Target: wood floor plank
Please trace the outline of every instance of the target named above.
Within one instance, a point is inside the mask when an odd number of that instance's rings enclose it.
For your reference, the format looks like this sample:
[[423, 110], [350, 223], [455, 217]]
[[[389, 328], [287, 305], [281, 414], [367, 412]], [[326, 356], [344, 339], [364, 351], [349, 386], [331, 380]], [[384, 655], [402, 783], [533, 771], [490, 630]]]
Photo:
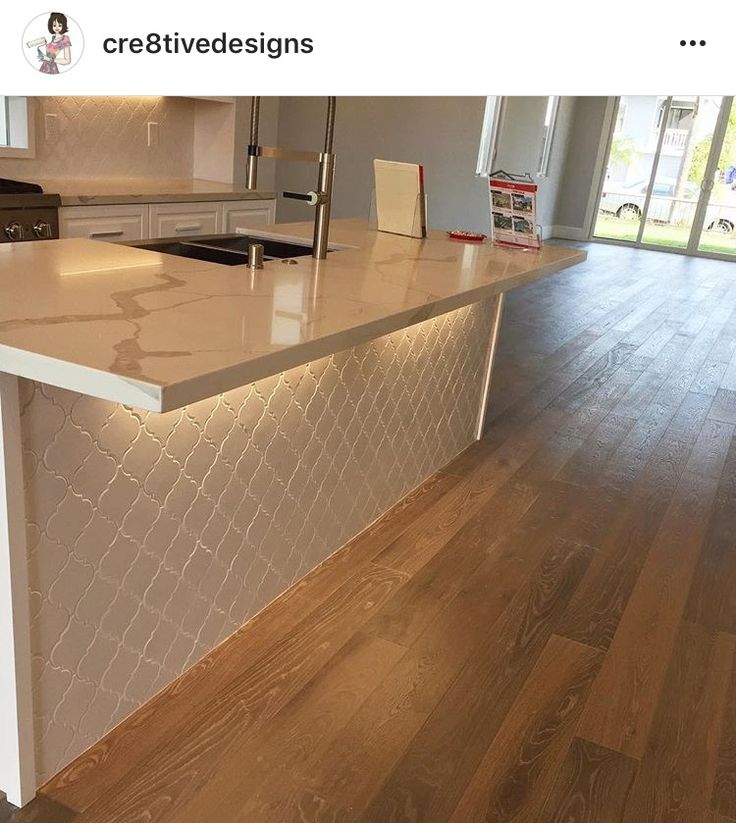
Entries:
[[427, 515], [418, 517], [402, 534], [375, 557], [377, 563], [412, 575], [420, 568], [455, 535], [466, 522], [475, 515], [490, 498], [535, 455], [554, 432], [556, 417], [550, 416], [528, 431], [514, 443], [514, 448], [507, 444], [491, 453], [463, 480], [439, 501]]
[[735, 428], [733, 424], [720, 422], [709, 418], [704, 424], [693, 449], [688, 468], [691, 472], [701, 473], [718, 480], [721, 475], [728, 450], [734, 435]]
[[635, 419], [613, 412], [606, 415], [602, 421], [587, 438], [582, 445], [561, 468], [556, 475], [557, 479], [584, 486], [594, 481], [603, 467], [608, 461], [635, 423]]
[[297, 694], [371, 615], [407, 578], [402, 573], [374, 566], [337, 591], [295, 631], [282, 641], [272, 646], [268, 654], [234, 681], [202, 712], [189, 718], [189, 722], [181, 727], [176, 737], [155, 750], [149, 759], [140, 761], [113, 790], [99, 798], [84, 813], [84, 823], [119, 823], [140, 818], [152, 823], [169, 818], [191, 798], [216, 772], [220, 760], [230, 752], [244, 733], [266, 723]]
[[691, 587], [685, 614], [688, 620], [701, 624], [714, 631], [724, 631], [736, 634], [736, 555], [736, 440], [732, 440], [725, 460], [714, 503], [702, 552]]
[[[464, 793], [451, 818], [451, 823], [480, 823], [489, 819], [503, 823], [538, 819], [547, 794], [572, 742], [576, 722], [585, 701], [591, 683], [599, 668], [603, 654], [599, 651], [553, 635], [549, 640], [536, 665], [503, 722]], [[384, 815], [381, 819], [388, 821], [396, 817]]]
[[678, 636], [649, 742], [626, 805], [623, 823], [638, 823], [643, 820], [689, 823], [703, 819], [709, 811], [711, 792], [716, 770], [717, 750], [728, 687], [733, 675], [736, 640], [734, 636], [722, 634], [714, 635], [698, 625], [684, 623]]
[[534, 823], [621, 823], [624, 810], [638, 767], [638, 761], [578, 738], [574, 738], [558, 776], [538, 818]]
[[494, 737], [552, 633], [552, 625], [566, 605], [590, 560], [591, 549], [561, 541], [551, 547], [529, 585], [512, 600], [502, 618], [487, 637], [484, 654], [473, 656], [438, 703], [376, 794], [366, 814], [368, 819], [392, 821], [445, 820], [450, 816], [487, 749], [489, 741]]
[[736, 424], [736, 391], [719, 388], [715, 395], [709, 416], [712, 419], [731, 424]]
[[489, 632], [506, 610], [511, 594], [522, 588], [523, 578], [517, 573], [509, 578], [510, 593], [502, 583], [492, 593], [489, 588], [496, 578], [477, 575], [472, 586], [459, 593], [453, 602], [432, 622], [341, 731], [318, 751], [319, 756], [296, 770], [308, 781], [304, 786], [300, 781], [294, 792], [283, 789], [293, 778], [282, 771], [274, 772], [260, 785], [257, 793], [242, 805], [242, 822], [265, 815], [264, 820], [289, 820], [302, 801], [302, 795], [328, 798], [337, 809], [362, 808], [367, 804], [388, 771], [435, 708], [445, 691], [468, 661], [485, 646]]
[[569, 408], [575, 400], [582, 397], [607, 382], [611, 377], [636, 350], [635, 344], [618, 343], [591, 365], [555, 399], [554, 404], [562, 408]]
[[[723, 720], [718, 738], [716, 742], [718, 747], [713, 780], [710, 806], [713, 810], [727, 819], [736, 819], [736, 668], [732, 668], [724, 708]], [[735, 635], [726, 635], [732, 641]]]
[[701, 432], [712, 402], [712, 397], [706, 394], [698, 393], [691, 389], [686, 395], [665, 432], [665, 437], [683, 442], [694, 443]]
[[476, 516], [470, 519], [426, 565], [419, 569], [373, 617], [365, 627], [365, 631], [406, 646], [411, 644], [462, 588], [473, 573], [483, 562], [489, 550], [506, 534], [511, 531], [538, 497], [538, 489], [509, 481]]
[[692, 391], [714, 397], [721, 386], [728, 364], [726, 361], [715, 358], [709, 356], [693, 383], [691, 387]]
[[721, 379], [719, 387], [729, 391], [736, 391], [736, 346], [734, 350], [723, 375]]
[[632, 488], [632, 493], [616, 511], [581, 584], [557, 627], [556, 632], [573, 640], [603, 649], [609, 649], [651, 546], [663, 521], [679, 483], [690, 453], [689, 446], [679, 441], [663, 440]]
[[35, 799], [21, 809], [16, 808], [4, 800], [0, 801], [0, 823], [75, 823], [78, 819], [77, 814], [72, 810], [48, 798], [38, 795]]
[[282, 769], [291, 771], [318, 757], [324, 742], [343, 728], [373, 690], [377, 688], [407, 650], [388, 641], [360, 632], [352, 637], [312, 680], [264, 726], [252, 734], [245, 734], [237, 744], [239, 757], [222, 758], [220, 768], [176, 815], [176, 823], [199, 823], [207, 819], [226, 819], [249, 798], [254, 795], [270, 773]]
[[651, 726], [659, 700], [671, 653], [705, 535], [709, 514], [716, 488], [716, 482], [709, 477], [685, 472], [640, 573], [582, 717], [578, 734], [591, 742], [640, 759], [645, 752]]

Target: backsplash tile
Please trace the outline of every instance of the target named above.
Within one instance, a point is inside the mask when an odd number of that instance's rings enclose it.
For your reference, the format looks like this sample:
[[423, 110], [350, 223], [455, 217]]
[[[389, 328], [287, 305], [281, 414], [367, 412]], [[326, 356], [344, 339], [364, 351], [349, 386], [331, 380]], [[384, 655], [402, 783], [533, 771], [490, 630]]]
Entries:
[[[32, 97], [36, 107], [36, 157], [29, 159], [0, 159], [0, 177], [30, 180], [65, 177], [136, 177], [147, 176], [188, 178], [192, 176], [193, 165], [194, 101], [187, 98], [161, 97], [75, 97]], [[58, 137], [52, 141], [45, 140], [44, 118], [46, 114], [56, 115]], [[159, 123], [158, 145], [148, 148], [146, 124], [150, 121]]]
[[36, 751], [39, 783], [52, 775], [240, 627], [247, 620], [472, 442], [491, 316], [489, 304], [484, 301], [168, 414], [147, 413], [38, 383], [21, 380], [23, 444], [27, 510]]

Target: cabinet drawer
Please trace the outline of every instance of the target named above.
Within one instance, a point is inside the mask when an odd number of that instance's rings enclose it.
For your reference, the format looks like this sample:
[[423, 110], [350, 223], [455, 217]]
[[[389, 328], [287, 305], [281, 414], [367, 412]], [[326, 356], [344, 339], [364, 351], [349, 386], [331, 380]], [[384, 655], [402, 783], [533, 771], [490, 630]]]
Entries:
[[223, 232], [228, 234], [235, 233], [237, 229], [271, 224], [275, 223], [275, 201], [223, 201]]
[[88, 238], [115, 242], [148, 239], [148, 207], [135, 205], [131, 206], [122, 205], [113, 207], [99, 206], [73, 206], [61, 208], [59, 213], [60, 225], [60, 237], [65, 238]]
[[220, 224], [221, 204], [212, 202], [201, 203], [151, 204], [150, 209], [150, 237], [177, 237], [202, 234], [212, 234], [220, 231]]

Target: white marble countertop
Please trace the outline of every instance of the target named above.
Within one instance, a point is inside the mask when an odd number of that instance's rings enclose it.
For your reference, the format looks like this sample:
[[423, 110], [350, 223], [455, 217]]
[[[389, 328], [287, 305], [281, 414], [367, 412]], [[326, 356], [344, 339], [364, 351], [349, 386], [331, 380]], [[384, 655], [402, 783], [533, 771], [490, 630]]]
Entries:
[[199, 179], [142, 177], [138, 178], [66, 178], [44, 179], [38, 181], [46, 192], [61, 195], [62, 206], [93, 205], [109, 205], [143, 203], [274, 199], [276, 195], [271, 191], [252, 191], [238, 185]]
[[[354, 247], [332, 252], [324, 262], [302, 257], [295, 266], [273, 261], [253, 275], [246, 266], [226, 267], [98, 241], [71, 239], [0, 245], [0, 371], [148, 410], [167, 411], [249, 383], [521, 285], [585, 260], [586, 252], [554, 245], [530, 251], [451, 241], [439, 230], [423, 241], [369, 230], [363, 220], [333, 221], [330, 241]], [[255, 233], [311, 240], [311, 222], [253, 229]]]

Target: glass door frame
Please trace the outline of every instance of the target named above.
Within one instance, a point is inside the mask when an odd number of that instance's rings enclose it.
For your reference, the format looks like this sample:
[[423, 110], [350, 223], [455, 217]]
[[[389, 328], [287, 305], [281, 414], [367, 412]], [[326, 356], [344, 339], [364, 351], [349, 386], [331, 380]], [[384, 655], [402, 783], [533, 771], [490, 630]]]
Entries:
[[683, 247], [666, 246], [644, 242], [642, 238], [646, 227], [646, 220], [654, 189], [661, 152], [665, 137], [666, 126], [674, 95], [668, 95], [665, 100], [665, 105], [657, 144], [636, 240], [632, 241], [594, 236], [595, 228], [606, 172], [606, 168], [621, 99], [619, 95], [613, 110], [605, 157], [601, 171], [595, 210], [592, 216], [589, 234], [590, 241], [670, 253], [736, 262], [736, 257], [731, 254], [703, 251], [699, 249], [714, 180], [728, 126], [728, 122], [735, 96], [723, 96], [706, 165], [687, 245]]
[[728, 129], [728, 124], [734, 102], [734, 96], [723, 96], [720, 112], [714, 129], [710, 152], [707, 160], [703, 179], [700, 185], [701, 191], [693, 220], [693, 225], [686, 252], [696, 256], [706, 256], [735, 261], [736, 257], [732, 254], [711, 253], [699, 251], [699, 246], [701, 242], [708, 208], [710, 204], [711, 194], [715, 185], [715, 176], [723, 150], [723, 146]]

